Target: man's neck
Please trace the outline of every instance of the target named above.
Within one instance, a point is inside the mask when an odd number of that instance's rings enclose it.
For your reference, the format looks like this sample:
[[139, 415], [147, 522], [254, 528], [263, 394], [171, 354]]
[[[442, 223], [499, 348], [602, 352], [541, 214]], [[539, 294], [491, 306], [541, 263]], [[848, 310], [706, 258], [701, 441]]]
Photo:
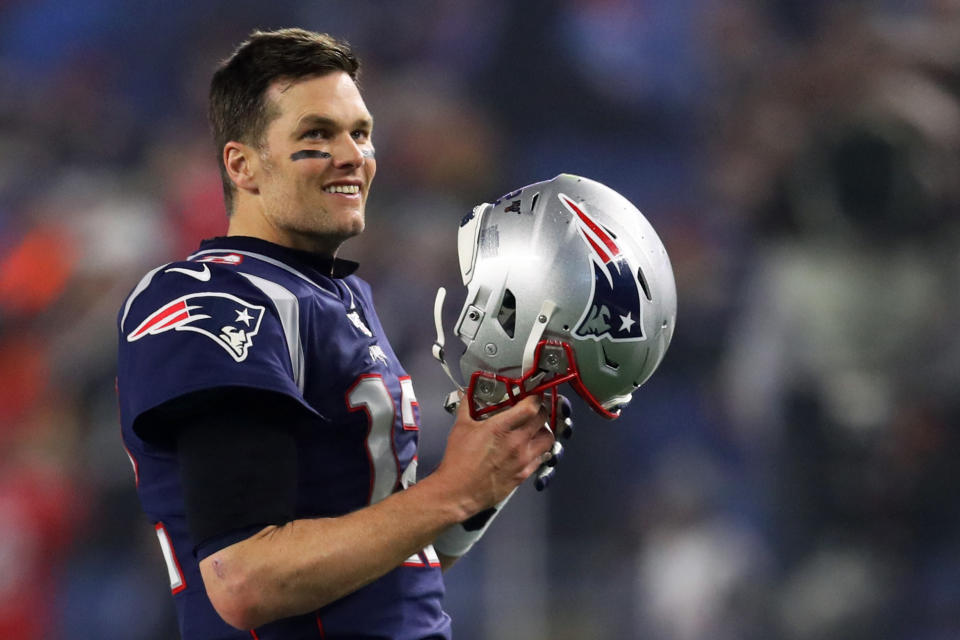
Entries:
[[341, 242], [317, 235], [309, 235], [274, 226], [258, 211], [253, 211], [246, 207], [241, 208], [239, 203], [230, 217], [226, 236], [243, 236], [259, 238], [278, 245], [294, 249], [335, 258]]

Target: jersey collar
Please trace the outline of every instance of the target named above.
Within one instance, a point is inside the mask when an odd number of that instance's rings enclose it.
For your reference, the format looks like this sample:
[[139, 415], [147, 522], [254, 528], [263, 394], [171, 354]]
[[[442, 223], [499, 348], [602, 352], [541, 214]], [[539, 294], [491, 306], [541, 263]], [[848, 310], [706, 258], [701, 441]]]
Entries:
[[199, 250], [228, 250], [247, 251], [264, 255], [274, 258], [295, 266], [306, 272], [315, 272], [325, 277], [342, 278], [354, 273], [360, 265], [356, 262], [322, 255], [282, 246], [259, 238], [246, 236], [221, 236], [202, 241]]

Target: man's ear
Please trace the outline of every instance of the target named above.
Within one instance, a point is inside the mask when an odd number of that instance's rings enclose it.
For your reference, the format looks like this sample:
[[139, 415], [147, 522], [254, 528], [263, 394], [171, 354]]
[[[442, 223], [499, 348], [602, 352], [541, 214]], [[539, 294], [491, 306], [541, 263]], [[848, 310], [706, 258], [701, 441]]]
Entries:
[[258, 185], [256, 177], [259, 167], [259, 157], [252, 147], [237, 141], [229, 141], [223, 147], [223, 160], [226, 172], [239, 190], [258, 193]]

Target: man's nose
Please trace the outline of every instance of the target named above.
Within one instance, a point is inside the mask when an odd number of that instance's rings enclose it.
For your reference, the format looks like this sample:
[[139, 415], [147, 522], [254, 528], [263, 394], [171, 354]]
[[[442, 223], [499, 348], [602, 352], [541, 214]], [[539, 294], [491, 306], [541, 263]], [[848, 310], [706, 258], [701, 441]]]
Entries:
[[339, 137], [331, 150], [334, 166], [352, 167], [361, 166], [364, 162], [364, 156], [361, 148], [353, 137], [348, 134]]

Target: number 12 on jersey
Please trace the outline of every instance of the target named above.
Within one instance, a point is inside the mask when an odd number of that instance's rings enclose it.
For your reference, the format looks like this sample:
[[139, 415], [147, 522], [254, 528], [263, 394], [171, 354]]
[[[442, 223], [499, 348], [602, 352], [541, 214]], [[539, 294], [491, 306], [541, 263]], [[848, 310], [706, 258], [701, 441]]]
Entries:
[[[406, 469], [401, 472], [400, 462], [395, 453], [393, 438], [394, 430], [398, 417], [403, 430], [419, 430], [413, 408], [417, 403], [411, 379], [407, 376], [398, 377], [401, 402], [399, 416], [390, 389], [380, 374], [364, 374], [346, 392], [346, 400], [349, 411], [365, 410], [368, 420], [368, 430], [366, 440], [367, 452], [371, 467], [371, 486], [368, 504], [379, 502], [393, 493], [399, 480], [404, 489], [416, 480], [416, 456], [411, 460]], [[404, 562], [404, 566], [422, 566], [440, 567], [440, 561], [431, 544], [420, 553], [412, 555]]]

